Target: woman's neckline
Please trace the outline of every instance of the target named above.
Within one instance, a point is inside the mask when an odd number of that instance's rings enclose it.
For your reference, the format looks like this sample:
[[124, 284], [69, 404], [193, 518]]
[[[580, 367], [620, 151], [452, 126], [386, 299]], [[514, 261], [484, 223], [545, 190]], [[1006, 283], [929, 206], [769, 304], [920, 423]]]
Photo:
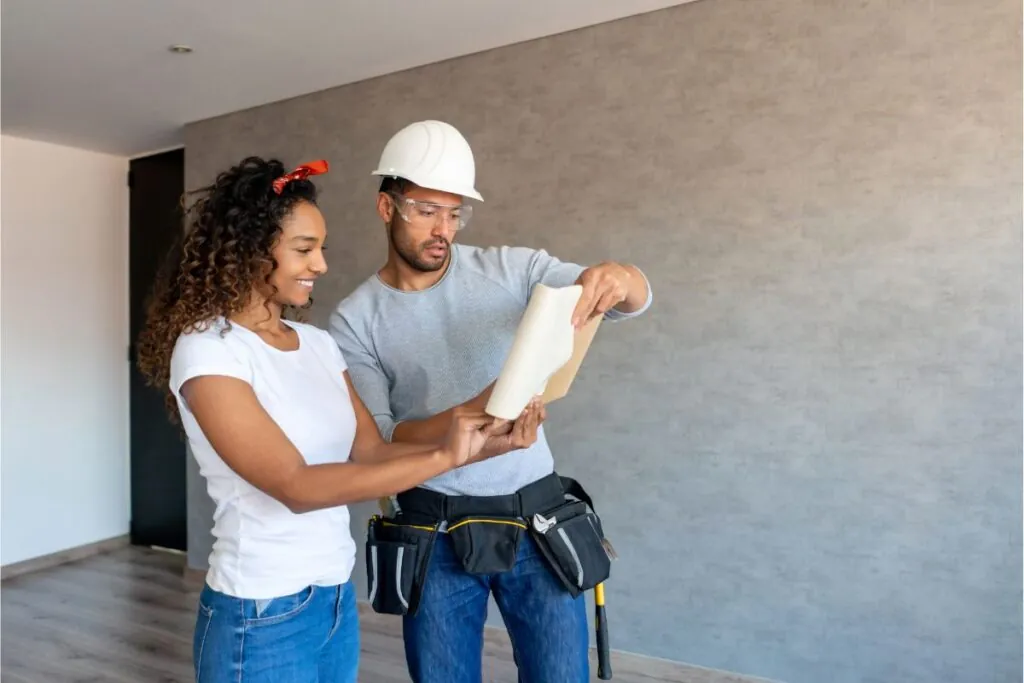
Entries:
[[297, 346], [292, 349], [282, 349], [270, 343], [266, 340], [256, 331], [236, 321], [226, 320], [230, 325], [241, 329], [258, 340], [262, 345], [275, 352], [281, 354], [295, 354], [303, 349], [303, 343], [302, 336], [297, 326], [290, 321], [282, 318], [281, 322], [295, 332], [297, 340]]

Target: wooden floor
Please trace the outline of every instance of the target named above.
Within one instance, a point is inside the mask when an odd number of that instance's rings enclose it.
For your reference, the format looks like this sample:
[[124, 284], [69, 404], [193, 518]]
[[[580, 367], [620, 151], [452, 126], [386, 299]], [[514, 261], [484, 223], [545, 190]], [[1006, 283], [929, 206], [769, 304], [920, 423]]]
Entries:
[[[0, 613], [2, 646], [0, 677], [4, 683], [163, 683], [192, 681], [191, 639], [198, 588], [183, 578], [183, 556], [132, 547], [8, 579], [0, 587]], [[361, 619], [362, 647], [359, 681], [367, 683], [396, 683], [409, 681], [404, 662], [398, 619], [364, 612]], [[623, 656], [614, 655], [615, 681], [622, 683], [736, 683], [749, 679], [671, 664]], [[485, 645], [484, 682], [514, 683], [517, 679], [509, 645], [491, 633]]]

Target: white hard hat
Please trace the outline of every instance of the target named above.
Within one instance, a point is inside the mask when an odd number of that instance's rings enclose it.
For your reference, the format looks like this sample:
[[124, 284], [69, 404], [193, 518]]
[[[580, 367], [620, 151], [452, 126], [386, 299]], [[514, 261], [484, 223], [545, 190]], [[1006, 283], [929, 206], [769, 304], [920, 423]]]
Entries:
[[458, 130], [449, 124], [439, 121], [429, 120], [412, 123], [395, 134], [387, 143], [381, 155], [378, 167], [371, 175], [403, 178], [421, 187], [455, 194], [483, 201], [482, 197], [475, 188], [475, 163], [472, 151], [467, 141]]

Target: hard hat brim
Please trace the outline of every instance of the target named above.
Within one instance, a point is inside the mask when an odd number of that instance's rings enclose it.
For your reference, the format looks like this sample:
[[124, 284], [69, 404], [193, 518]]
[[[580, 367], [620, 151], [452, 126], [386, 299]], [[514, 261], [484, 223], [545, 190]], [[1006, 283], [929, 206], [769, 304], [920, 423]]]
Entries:
[[420, 182], [415, 178], [397, 174], [392, 171], [381, 169], [377, 169], [370, 174], [373, 176], [402, 178], [417, 185], [424, 188], [454, 194], [484, 202], [483, 198], [475, 188], [440, 183]]

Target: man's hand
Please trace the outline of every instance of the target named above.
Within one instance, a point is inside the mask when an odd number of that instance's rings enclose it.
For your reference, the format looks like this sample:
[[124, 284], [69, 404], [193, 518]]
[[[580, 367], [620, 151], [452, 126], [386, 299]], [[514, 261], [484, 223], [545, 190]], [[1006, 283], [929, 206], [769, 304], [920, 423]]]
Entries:
[[515, 422], [503, 420], [496, 420], [489, 430], [489, 436], [479, 454], [471, 458], [466, 464], [480, 461], [516, 450], [527, 448], [537, 441], [539, 427], [546, 418], [546, 408], [539, 397], [535, 397]]
[[601, 315], [626, 300], [629, 294], [633, 273], [622, 265], [612, 262], [606, 262], [585, 269], [575, 283], [583, 286], [583, 290], [573, 314], [573, 325], [578, 329], [594, 318]]

